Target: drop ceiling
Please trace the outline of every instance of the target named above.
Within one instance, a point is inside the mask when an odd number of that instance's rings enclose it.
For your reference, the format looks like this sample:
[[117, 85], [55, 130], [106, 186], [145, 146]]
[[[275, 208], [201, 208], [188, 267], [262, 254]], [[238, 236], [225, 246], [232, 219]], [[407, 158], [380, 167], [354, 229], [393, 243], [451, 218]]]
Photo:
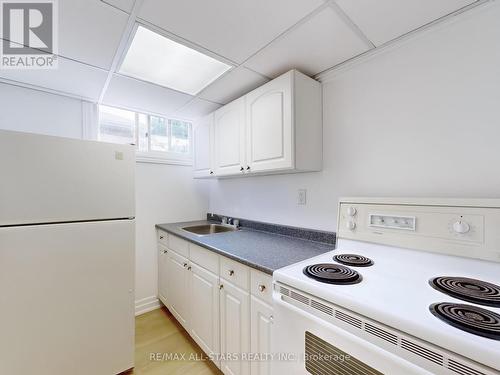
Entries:
[[[245, 1], [223, 0], [210, 1], [204, 0], [59, 0], [59, 69], [54, 71], [40, 70], [22, 71], [0, 70], [0, 79], [6, 82], [16, 81], [97, 102], [154, 113], [193, 119], [206, 114], [294, 67], [311, 76], [333, 67], [478, 1], [471, 0], [294, 0], [259, 0]], [[231, 69], [194, 96], [119, 74], [120, 65], [137, 24], [145, 27], [230, 65]]]

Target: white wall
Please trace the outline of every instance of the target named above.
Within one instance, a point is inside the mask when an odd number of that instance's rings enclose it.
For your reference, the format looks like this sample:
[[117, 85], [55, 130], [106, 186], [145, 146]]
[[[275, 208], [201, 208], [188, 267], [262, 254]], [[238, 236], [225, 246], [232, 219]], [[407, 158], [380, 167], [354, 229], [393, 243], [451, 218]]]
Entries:
[[15, 86], [0, 83], [0, 128], [7, 130], [11, 130], [29, 132], [66, 137], [77, 138], [82, 138], [82, 108], [81, 101], [70, 98]]
[[208, 210], [208, 189], [205, 181], [193, 180], [191, 167], [172, 165], [163, 165], [147, 163], [137, 163], [136, 176], [136, 292], [136, 306], [138, 311], [143, 310], [158, 303], [156, 299], [157, 291], [157, 250], [155, 224], [181, 221], [198, 220], [205, 217]]
[[[203, 181], [193, 180], [191, 167], [172, 165], [136, 163], [136, 307], [138, 311], [157, 306], [157, 255], [156, 238], [154, 225], [158, 223], [201, 219], [205, 217], [208, 207], [208, 194]], [[82, 101], [66, 97], [0, 83], [0, 129], [5, 129], [75, 138], [82, 138]]]
[[[452, 22], [416, 36], [397, 46], [339, 72], [324, 85], [324, 170], [318, 173], [233, 179], [212, 182], [210, 196], [210, 211], [227, 215], [335, 231], [337, 201], [340, 196], [421, 196], [450, 197], [500, 197], [500, 48], [500, 5], [496, 4], [470, 13]], [[296, 205], [298, 188], [308, 188], [307, 206]]]

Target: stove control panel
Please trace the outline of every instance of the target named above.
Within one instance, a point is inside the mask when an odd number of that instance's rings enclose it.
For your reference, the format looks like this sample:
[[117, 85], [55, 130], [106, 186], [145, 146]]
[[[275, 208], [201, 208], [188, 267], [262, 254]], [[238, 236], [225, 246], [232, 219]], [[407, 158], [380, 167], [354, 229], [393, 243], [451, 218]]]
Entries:
[[439, 204], [434, 201], [428, 204], [421, 203], [417, 204], [411, 204], [407, 202], [403, 204], [393, 204], [389, 201], [381, 203], [355, 201], [354, 198], [348, 201], [340, 203], [337, 234], [339, 239], [345, 238], [401, 247], [475, 258], [492, 260], [500, 262], [500, 236], [498, 230], [500, 226], [500, 207], [466, 205], [462, 206], [455, 206], [447, 203]]
[[388, 228], [406, 230], [410, 230], [414, 231], [416, 226], [416, 218], [413, 216], [401, 216], [378, 214], [369, 214], [369, 226], [371, 227]]

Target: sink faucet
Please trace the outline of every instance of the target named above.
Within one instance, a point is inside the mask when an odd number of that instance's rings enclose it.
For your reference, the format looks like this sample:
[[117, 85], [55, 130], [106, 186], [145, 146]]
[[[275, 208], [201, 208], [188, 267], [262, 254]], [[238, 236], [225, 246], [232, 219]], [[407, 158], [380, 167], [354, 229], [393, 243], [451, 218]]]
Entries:
[[238, 219], [234, 219], [229, 217], [222, 217], [222, 224], [225, 225], [231, 226], [237, 228], [239, 227], [239, 221]]

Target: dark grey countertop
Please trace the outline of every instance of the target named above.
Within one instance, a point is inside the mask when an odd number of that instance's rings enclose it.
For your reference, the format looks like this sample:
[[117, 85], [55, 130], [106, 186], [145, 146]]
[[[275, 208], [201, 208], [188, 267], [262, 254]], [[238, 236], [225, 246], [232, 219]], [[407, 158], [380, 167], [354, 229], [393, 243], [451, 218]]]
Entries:
[[321, 254], [334, 249], [334, 245], [297, 238], [245, 228], [232, 232], [219, 233], [203, 236], [199, 236], [180, 229], [187, 226], [214, 223], [204, 220], [199, 221], [157, 224], [156, 227], [177, 236], [227, 257], [269, 274], [278, 269]]

